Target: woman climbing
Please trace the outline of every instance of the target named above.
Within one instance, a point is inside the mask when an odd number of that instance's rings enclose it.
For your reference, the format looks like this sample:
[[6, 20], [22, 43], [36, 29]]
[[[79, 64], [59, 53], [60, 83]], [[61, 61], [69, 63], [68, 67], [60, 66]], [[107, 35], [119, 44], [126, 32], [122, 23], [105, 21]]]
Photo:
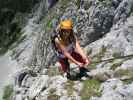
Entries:
[[68, 76], [70, 68], [69, 64], [69, 60], [79, 66], [80, 69], [86, 69], [85, 66], [85, 65], [89, 65], [90, 63], [90, 62], [89, 58], [85, 54], [80, 46], [80, 43], [78, 39], [74, 33], [73, 30], [73, 24], [72, 20], [68, 19], [65, 20], [60, 22], [59, 29], [59, 30], [58, 34], [54, 37], [53, 41], [56, 48], [58, 58], [59, 62], [61, 65], [61, 69], [62, 71], [67, 73]]

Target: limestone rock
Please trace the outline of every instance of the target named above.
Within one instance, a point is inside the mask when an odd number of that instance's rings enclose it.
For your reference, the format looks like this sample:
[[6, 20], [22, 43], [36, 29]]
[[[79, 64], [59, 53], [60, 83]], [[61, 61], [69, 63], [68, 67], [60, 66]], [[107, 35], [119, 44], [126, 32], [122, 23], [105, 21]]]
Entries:
[[43, 75], [43, 76], [36, 78], [35, 82], [31, 85], [31, 88], [30, 86], [28, 93], [30, 94], [28, 94], [30, 99], [34, 99], [40, 92], [48, 87], [49, 83], [49, 77], [47, 75]]

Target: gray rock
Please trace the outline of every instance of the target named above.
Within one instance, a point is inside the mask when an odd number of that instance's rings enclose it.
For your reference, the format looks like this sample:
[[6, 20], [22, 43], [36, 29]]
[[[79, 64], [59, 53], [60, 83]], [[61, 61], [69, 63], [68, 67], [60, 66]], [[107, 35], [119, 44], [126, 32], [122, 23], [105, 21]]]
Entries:
[[[76, 17], [74, 21], [74, 25], [75, 25], [74, 29], [77, 35], [81, 41], [81, 45], [86, 47], [86, 49], [91, 49], [91, 53], [90, 56], [92, 57], [101, 53], [102, 47], [104, 47], [107, 49], [101, 54], [103, 54], [100, 60], [111, 58], [118, 56], [128, 55], [133, 54], [133, 18], [132, 14], [133, 2], [132, 0], [90, 0], [80, 3], [81, 7], [78, 10], [73, 0], [71, 1], [67, 2], [63, 1], [59, 1], [52, 12], [48, 13], [50, 15], [45, 15], [46, 6], [45, 0], [42, 0], [37, 10], [33, 16], [28, 22], [26, 26], [22, 31], [26, 36], [25, 41], [21, 43], [18, 47], [14, 49], [15, 53], [14, 57], [18, 62], [22, 66], [30, 66], [31, 70], [40, 74], [46, 74], [45, 70], [49, 65], [54, 63], [53, 59], [55, 56], [49, 40], [50, 36], [49, 31], [49, 26], [47, 26], [55, 15], [60, 17], [63, 15], [70, 17], [68, 18]], [[73, 98], [68, 96], [67, 92], [64, 88], [66, 82], [67, 84], [67, 78], [59, 75], [57, 76], [50, 77], [46, 75], [40, 75], [36, 77], [29, 76], [24, 78], [22, 82], [22, 85], [19, 91], [22, 91], [15, 96], [21, 99], [21, 97], [25, 99], [28, 97], [31, 99], [42, 100], [46, 100], [50, 94], [50, 90], [52, 89], [56, 90], [52, 94], [59, 96], [61, 100], [70, 100]], [[132, 92], [133, 90], [133, 84], [126, 85], [119, 79], [110, 79], [115, 76], [113, 70], [110, 70], [110, 66], [112, 66], [113, 62], [108, 63], [101, 63], [96, 65], [96, 69], [89, 72], [88, 74], [96, 79], [106, 82], [103, 82], [100, 89], [102, 93], [101, 97], [92, 96], [90, 100], [132, 100], [133, 96]], [[77, 100], [81, 99], [79, 93], [82, 87], [82, 83], [78, 82], [80, 83], [75, 83], [74, 88], [75, 90], [72, 95]], [[123, 68], [132, 69], [132, 65], [133, 63], [132, 59], [124, 62], [118, 68]], [[43, 15], [47, 16], [41, 22], [37, 24]], [[122, 75], [123, 80], [126, 77]], [[67, 5], [62, 5], [65, 3]], [[118, 69], [116, 68], [115, 71]], [[14, 100], [20, 100], [16, 99]]]
[[65, 96], [63, 96], [59, 99], [62, 100], [70, 100], [69, 97]]
[[36, 79], [29, 89], [28, 94], [28, 95], [30, 99], [34, 99], [39, 93], [48, 87], [49, 83], [49, 79], [48, 75], [43, 75], [36, 78]]
[[63, 83], [67, 82], [67, 78], [63, 78], [62, 76], [56, 76], [51, 78], [52, 83], [50, 87], [54, 89], [56, 89], [56, 95], [60, 96], [64, 95], [65, 91], [64, 93], [64, 86], [65, 84]]
[[110, 79], [108, 80], [101, 85], [102, 95], [101, 97], [92, 97], [91, 100], [106, 100], [108, 97], [108, 100], [132, 100], [133, 95], [132, 91], [133, 87], [133, 84], [125, 85], [118, 79]]
[[108, 69], [109, 68], [97, 68], [99, 69], [91, 70], [92, 71], [88, 72], [88, 75], [92, 76], [92, 77], [101, 81], [104, 81], [112, 77], [113, 77], [113, 71]]
[[83, 83], [81, 83], [78, 81], [76, 81], [74, 86], [73, 86], [77, 93], [78, 93], [82, 90], [83, 86]]
[[123, 63], [120, 67], [123, 69], [132, 70], [133, 70], [133, 59], [129, 59], [131, 60], [128, 60], [124, 62]]

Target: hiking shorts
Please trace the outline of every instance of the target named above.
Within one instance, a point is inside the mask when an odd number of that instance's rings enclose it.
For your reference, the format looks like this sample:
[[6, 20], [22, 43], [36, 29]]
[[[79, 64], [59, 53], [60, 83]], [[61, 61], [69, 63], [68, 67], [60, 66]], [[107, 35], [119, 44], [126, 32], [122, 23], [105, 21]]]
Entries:
[[[61, 65], [61, 69], [63, 72], [67, 72], [70, 68], [70, 65], [68, 61], [68, 58], [61, 58], [60, 60], [59, 58], [59, 62]], [[72, 52], [71, 55], [74, 59], [81, 63], [85, 64], [85, 61], [80, 54], [76, 52]]]

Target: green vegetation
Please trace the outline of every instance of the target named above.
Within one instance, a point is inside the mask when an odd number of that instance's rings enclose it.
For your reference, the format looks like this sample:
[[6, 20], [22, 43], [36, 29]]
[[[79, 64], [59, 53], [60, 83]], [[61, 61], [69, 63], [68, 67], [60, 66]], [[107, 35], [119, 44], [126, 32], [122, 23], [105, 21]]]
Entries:
[[49, 94], [47, 98], [49, 100], [59, 100], [59, 96], [55, 94], [56, 90], [54, 89], [50, 89], [49, 92]]
[[[64, 1], [59, 1], [57, 5], [56, 4], [56, 8], [54, 8], [50, 9], [47, 15], [49, 16], [45, 16], [42, 20], [42, 22], [47, 23], [45, 24], [44, 25], [45, 28], [44, 28], [46, 32], [50, 33], [49, 32], [51, 31], [52, 25], [52, 21], [53, 19], [57, 19], [61, 17], [59, 16], [62, 16], [64, 13], [66, 9], [67, 8], [70, 1], [71, 0], [62, 0]], [[51, 12], [52, 10], [52, 14]], [[53, 11], [53, 9], [54, 9], [54, 10]], [[58, 11], [57, 12], [57, 10], [58, 10]]]
[[[91, 55], [92, 51], [92, 48], [85, 48], [84, 50], [88, 56]], [[89, 65], [88, 68], [90, 70], [95, 69], [97, 64], [95, 63], [93, 63]], [[90, 58], [93, 59], [94, 61], [94, 58]]]
[[59, 96], [54, 94], [53, 95], [49, 95], [47, 98], [47, 100], [59, 100]]
[[[92, 62], [88, 67], [88, 69], [92, 70], [90, 69], [95, 69], [97, 64], [99, 64], [96, 62], [100, 62], [102, 58], [103, 56], [104, 58], [104, 55], [107, 49], [106, 47], [102, 46], [99, 51], [99, 53], [98, 53], [92, 57], [91, 58], [91, 62]], [[88, 56], [89, 55], [92, 53], [92, 49], [88, 49], [86, 50], [85, 50]], [[97, 63], [94, 63], [95, 62]]]
[[121, 66], [121, 65], [123, 61], [121, 61], [114, 63], [112, 61], [113, 65], [111, 67], [112, 70], [114, 70], [118, 67]]
[[[8, 11], [4, 13], [3, 12], [2, 18], [3, 16], [7, 16], [10, 17], [4, 20], [2, 20], [3, 23], [2, 24], [0, 30], [0, 36], [1, 34], [0, 39], [0, 49], [1, 47], [0, 52], [0, 54], [4, 54], [9, 48], [10, 50], [10, 47], [11, 45], [19, 40], [22, 34], [21, 30], [22, 26], [22, 23], [24, 23], [24, 15], [22, 14], [17, 14], [13, 16], [9, 15], [11, 14], [8, 15], [8, 13], [14, 14], [9, 11]], [[1, 17], [0, 19], [1, 20]]]
[[78, 9], [80, 8], [80, 4], [81, 0], [76, 0], [75, 3]]
[[123, 79], [124, 84], [131, 84], [133, 81], [133, 76], [132, 78], [124, 80]]
[[81, 94], [82, 100], [89, 100], [91, 96], [101, 96], [101, 92], [99, 90], [101, 83], [97, 80], [93, 79], [91, 80], [87, 80], [83, 82], [84, 84], [84, 86], [82, 90], [80, 96]]
[[13, 32], [15, 33], [9, 33], [13, 35], [9, 36], [8, 34], [6, 35], [1, 36], [0, 41], [0, 54], [4, 54], [10, 47], [11, 45], [17, 41], [22, 34], [23, 33], [18, 32], [20, 33]]
[[12, 100], [13, 88], [13, 86], [11, 85], [7, 85], [7, 87], [6, 85], [4, 89], [3, 100]]
[[114, 63], [111, 67], [112, 70], [114, 70], [122, 64], [120, 63]]
[[69, 80], [68, 80], [66, 84], [65, 85], [65, 89], [67, 90], [68, 96], [72, 96], [74, 90], [73, 85], [74, 87], [74, 82]]
[[133, 77], [133, 70], [123, 69], [121, 69], [117, 71], [116, 70], [115, 75], [116, 77], [127, 76]]
[[95, 61], [93, 62], [97, 62], [101, 61], [102, 57], [104, 57], [104, 55], [107, 49], [106, 47], [102, 46], [100, 49], [99, 53], [93, 56], [92, 58], [92, 62]]
[[51, 76], [60, 75], [62, 73], [58, 70], [60, 69], [56, 67], [49, 69], [47, 73], [50, 77]]
[[61, 3], [61, 8], [64, 8], [59, 10], [61, 10], [66, 9], [68, 6], [68, 2], [69, 4], [70, 0], [62, 0]]
[[56, 91], [57, 90], [53, 88], [49, 90], [50, 95], [51, 94], [54, 94]]
[[84, 50], [88, 56], [92, 53], [92, 48], [85, 48]]
[[14, 53], [16, 52], [12, 49], [18, 46], [21, 42], [23, 42], [26, 37], [26, 35], [25, 35], [23, 36], [22, 36], [16, 41], [15, 42], [13, 45], [11, 45], [9, 49], [13, 51], [12, 55], [16, 54]]
[[5, 1], [0, 1], [0, 23], [1, 21], [0, 26], [0, 55], [4, 54], [9, 48], [10, 50], [10, 46], [19, 39], [22, 34], [21, 32], [21, 28], [26, 24], [26, 20], [27, 20], [25, 17], [31, 10], [35, 4], [39, 2], [40, 1], [34, 0], [27, 0], [29, 1], [25, 0], [3, 0]]
[[116, 77], [128, 76], [127, 77], [127, 79], [122, 79], [123, 83], [125, 84], [129, 84], [133, 82], [133, 70], [123, 69], [119, 69], [121, 70], [116, 71], [114, 75]]
[[122, 56], [121, 53], [122, 52], [114, 52], [113, 55], [114, 59], [115, 58]]
[[88, 70], [96, 69], [97, 63], [93, 63], [87, 66]]
[[46, 26], [50, 29], [52, 28], [52, 21], [50, 20], [48, 21]]

